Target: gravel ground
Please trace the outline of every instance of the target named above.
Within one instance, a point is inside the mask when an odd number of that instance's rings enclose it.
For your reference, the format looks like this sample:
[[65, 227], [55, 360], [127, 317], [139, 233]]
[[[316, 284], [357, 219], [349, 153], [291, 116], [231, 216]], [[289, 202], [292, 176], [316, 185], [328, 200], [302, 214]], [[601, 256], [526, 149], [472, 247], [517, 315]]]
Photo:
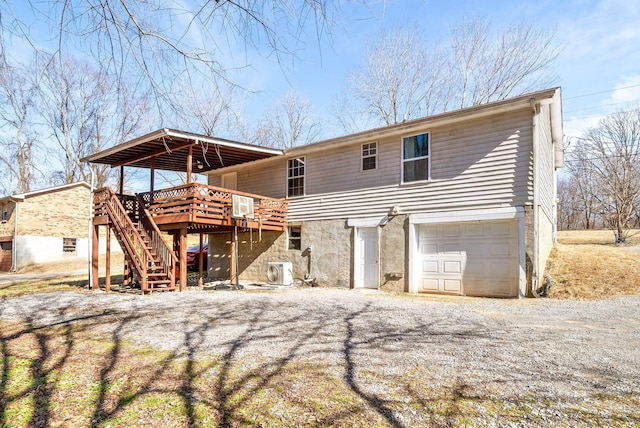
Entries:
[[[561, 301], [546, 299], [511, 300], [410, 296], [352, 290], [300, 288], [267, 292], [231, 291], [193, 291], [146, 296], [96, 293], [64, 293], [32, 295], [1, 301], [0, 320], [28, 320], [38, 326], [107, 314], [113, 321], [96, 327], [138, 345], [193, 355], [218, 355], [243, 362], [315, 360], [347, 372], [345, 378], [363, 397], [384, 396], [394, 375], [406, 375], [417, 368], [431, 387], [458, 385], [464, 395], [493, 396], [502, 401], [526, 397], [528, 403], [522, 425], [589, 425], [590, 419], [606, 425], [640, 426], [640, 335], [640, 296], [594, 301]], [[408, 426], [419, 424], [417, 417], [401, 412], [389, 419], [391, 425]], [[378, 371], [383, 380], [378, 384], [359, 376], [365, 370]], [[584, 409], [584, 419], [567, 420], [568, 408], [574, 416], [577, 409]], [[476, 425], [503, 426], [499, 421], [487, 420]]]

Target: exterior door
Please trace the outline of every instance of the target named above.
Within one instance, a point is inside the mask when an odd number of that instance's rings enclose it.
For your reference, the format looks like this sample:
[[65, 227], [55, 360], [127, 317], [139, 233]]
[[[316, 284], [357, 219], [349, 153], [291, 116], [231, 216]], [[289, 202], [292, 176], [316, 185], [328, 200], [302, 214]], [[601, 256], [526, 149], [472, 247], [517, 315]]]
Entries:
[[377, 289], [379, 286], [379, 252], [378, 227], [357, 228], [356, 251], [356, 288], [370, 288]]
[[232, 173], [222, 174], [221, 179], [221, 186], [224, 188], [233, 190], [237, 190], [237, 172], [230, 172]]
[[0, 271], [7, 272], [11, 270], [12, 264], [12, 241], [5, 241], [0, 243]]

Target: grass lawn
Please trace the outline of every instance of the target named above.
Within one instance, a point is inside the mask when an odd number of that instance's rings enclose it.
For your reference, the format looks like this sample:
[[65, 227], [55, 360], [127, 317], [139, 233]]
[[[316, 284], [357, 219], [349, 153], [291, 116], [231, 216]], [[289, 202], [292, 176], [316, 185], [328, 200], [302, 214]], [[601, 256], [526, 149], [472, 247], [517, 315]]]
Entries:
[[588, 231], [559, 231], [558, 236], [559, 245], [552, 251], [551, 258], [552, 266], [551, 270], [552, 284], [550, 291], [550, 298], [567, 299], [600, 299], [623, 295], [640, 294], [640, 234], [638, 230], [632, 231], [633, 235], [624, 245], [615, 245], [613, 232], [609, 230], [590, 230]]

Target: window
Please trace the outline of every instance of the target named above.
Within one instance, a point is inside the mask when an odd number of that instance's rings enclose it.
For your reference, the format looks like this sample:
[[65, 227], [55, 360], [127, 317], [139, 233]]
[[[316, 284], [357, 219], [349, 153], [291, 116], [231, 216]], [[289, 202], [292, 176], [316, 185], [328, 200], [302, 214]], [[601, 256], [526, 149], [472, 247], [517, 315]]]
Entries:
[[0, 221], [8, 221], [9, 217], [9, 205], [7, 204], [2, 204], [0, 207]]
[[287, 197], [303, 196], [304, 194], [305, 163], [305, 157], [299, 157], [299, 158], [288, 159], [287, 180]]
[[301, 226], [288, 226], [288, 250], [301, 250]]
[[76, 248], [77, 240], [76, 238], [63, 238], [63, 252], [67, 253], [76, 252]]
[[12, 249], [12, 241], [7, 241], [5, 242], [0, 242], [0, 249], [3, 251], [11, 251]]
[[430, 179], [430, 167], [429, 133], [403, 138], [403, 148], [402, 169], [403, 173], [402, 180], [404, 182], [422, 181]]
[[368, 170], [377, 169], [377, 143], [373, 143], [367, 143], [362, 145], [362, 171]]

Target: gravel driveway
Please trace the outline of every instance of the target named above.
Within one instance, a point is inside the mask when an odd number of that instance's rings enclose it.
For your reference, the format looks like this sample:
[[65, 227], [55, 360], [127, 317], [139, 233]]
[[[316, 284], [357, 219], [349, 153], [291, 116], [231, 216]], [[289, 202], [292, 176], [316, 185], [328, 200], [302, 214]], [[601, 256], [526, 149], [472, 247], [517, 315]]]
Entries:
[[[38, 326], [107, 313], [114, 321], [97, 327], [111, 333], [117, 328], [119, 336], [134, 344], [193, 355], [217, 355], [246, 362], [308, 360], [320, 361], [344, 373], [344, 379], [365, 398], [384, 397], [392, 389], [394, 376], [415, 372], [431, 387], [457, 385], [462, 395], [491, 396], [507, 402], [526, 397], [527, 403], [522, 425], [587, 425], [594, 420], [607, 425], [639, 426], [640, 420], [640, 296], [597, 301], [559, 301], [547, 299], [511, 300], [408, 296], [340, 289], [293, 289], [273, 292], [223, 291], [194, 291], [146, 296], [96, 293], [39, 294], [5, 300], [0, 303], [0, 320], [32, 320]], [[391, 426], [413, 426], [420, 423], [420, 415], [409, 409], [405, 412], [397, 411], [387, 418]], [[380, 382], [362, 377], [363, 370], [379, 372]], [[500, 421], [488, 419], [478, 425], [501, 426]]]

